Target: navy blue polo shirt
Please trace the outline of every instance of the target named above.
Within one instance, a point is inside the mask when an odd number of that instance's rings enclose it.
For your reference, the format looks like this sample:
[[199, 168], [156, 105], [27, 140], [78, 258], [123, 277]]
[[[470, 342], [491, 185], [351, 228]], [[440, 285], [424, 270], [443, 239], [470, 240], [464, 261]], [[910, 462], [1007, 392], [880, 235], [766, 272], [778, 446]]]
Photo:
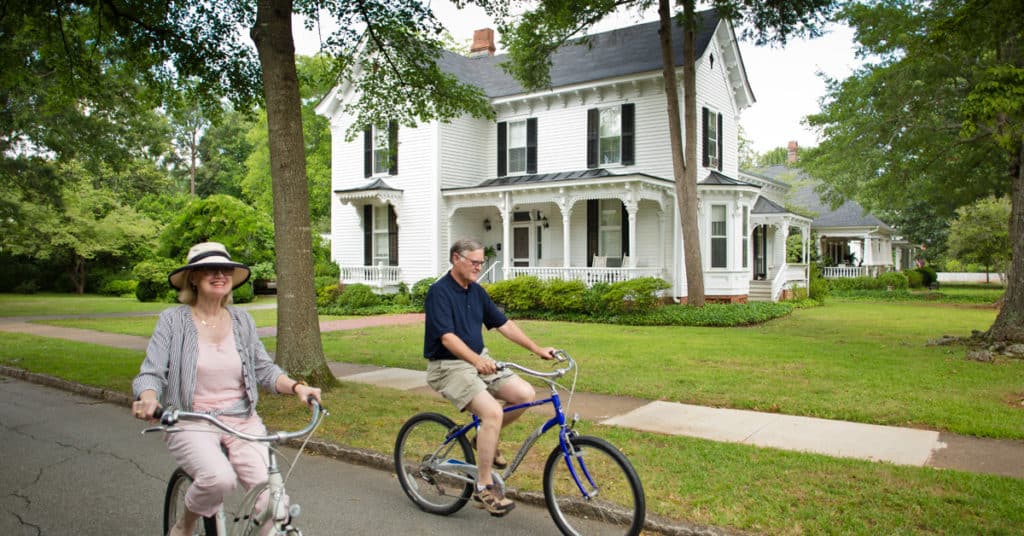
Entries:
[[459, 337], [469, 348], [478, 353], [482, 352], [484, 348], [482, 326], [491, 329], [504, 325], [509, 319], [496, 306], [482, 286], [474, 282], [464, 289], [455, 280], [450, 272], [430, 286], [425, 301], [425, 318], [424, 357], [431, 360], [446, 359], [458, 359], [440, 342], [443, 334], [452, 333]]

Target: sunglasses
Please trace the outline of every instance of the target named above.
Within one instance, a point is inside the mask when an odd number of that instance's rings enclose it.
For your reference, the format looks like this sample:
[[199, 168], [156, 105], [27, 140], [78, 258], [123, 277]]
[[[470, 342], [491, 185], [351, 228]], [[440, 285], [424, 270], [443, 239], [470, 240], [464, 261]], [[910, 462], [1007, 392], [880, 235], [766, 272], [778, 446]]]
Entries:
[[204, 276], [211, 277], [220, 274], [226, 277], [232, 277], [234, 272], [234, 268], [226, 267], [211, 267], [207, 268], [200, 268], [196, 269], [196, 272]]

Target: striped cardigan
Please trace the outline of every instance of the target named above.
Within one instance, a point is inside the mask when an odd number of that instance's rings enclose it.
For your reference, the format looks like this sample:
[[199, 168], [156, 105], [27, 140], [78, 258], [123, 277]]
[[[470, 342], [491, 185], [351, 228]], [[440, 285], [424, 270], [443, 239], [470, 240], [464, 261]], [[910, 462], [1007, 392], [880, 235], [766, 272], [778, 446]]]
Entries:
[[[162, 405], [192, 411], [196, 382], [198, 351], [198, 333], [192, 318], [190, 305], [181, 305], [163, 311], [148, 344], [146, 356], [132, 385], [134, 395], [137, 399], [144, 390], [154, 390]], [[254, 411], [258, 397], [258, 387], [262, 385], [267, 391], [275, 392], [275, 381], [285, 372], [274, 363], [266, 351], [256, 332], [255, 323], [250, 313], [228, 305], [236, 347], [242, 359], [243, 382], [250, 409]]]

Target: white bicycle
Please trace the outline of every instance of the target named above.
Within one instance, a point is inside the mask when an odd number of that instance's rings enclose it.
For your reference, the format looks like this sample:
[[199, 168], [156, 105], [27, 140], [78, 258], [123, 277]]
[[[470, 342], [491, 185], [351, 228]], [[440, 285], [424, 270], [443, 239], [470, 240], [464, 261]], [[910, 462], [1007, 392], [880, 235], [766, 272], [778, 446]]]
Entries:
[[[307, 426], [297, 432], [279, 432], [264, 436], [256, 436], [235, 430], [211, 415], [177, 410], [173, 408], [158, 409], [154, 416], [160, 420], [160, 425], [143, 430], [142, 434], [161, 431], [169, 434], [184, 430], [173, 426], [182, 420], [206, 421], [227, 433], [245, 441], [267, 443], [269, 448], [268, 481], [248, 490], [234, 512], [227, 512], [223, 506], [214, 516], [204, 518], [197, 525], [194, 535], [225, 536], [256, 536], [267, 523], [272, 523], [273, 529], [268, 533], [274, 536], [301, 536], [302, 532], [293, 522], [300, 512], [299, 504], [286, 504], [285, 478], [280, 471], [274, 446], [290, 439], [310, 436], [328, 413], [311, 396], [309, 402], [313, 416]], [[176, 468], [168, 481], [164, 501], [162, 534], [166, 535], [184, 510], [184, 496], [193, 479], [181, 468]], [[260, 512], [256, 511], [257, 498], [268, 489], [268, 505]], [[296, 455], [296, 461], [305, 446], [305, 440]]]

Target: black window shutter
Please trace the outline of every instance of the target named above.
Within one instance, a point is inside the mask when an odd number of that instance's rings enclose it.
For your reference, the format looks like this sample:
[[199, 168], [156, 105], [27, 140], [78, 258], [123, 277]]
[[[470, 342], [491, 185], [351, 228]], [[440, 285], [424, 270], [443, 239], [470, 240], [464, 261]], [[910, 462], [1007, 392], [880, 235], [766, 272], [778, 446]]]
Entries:
[[586, 265], [591, 268], [593, 261], [593, 256], [597, 253], [598, 245], [599, 215], [599, 204], [598, 200], [587, 200], [587, 221], [586, 238], [587, 254]]
[[371, 127], [367, 127], [364, 131], [364, 177], [370, 177], [373, 173], [373, 136]]
[[398, 236], [397, 217], [393, 205], [388, 204], [388, 229], [389, 251], [389, 266], [399, 266]]
[[388, 155], [390, 160], [389, 175], [397, 175], [398, 171], [398, 125], [397, 121], [390, 121], [388, 126], [389, 146], [389, 153]]
[[705, 106], [702, 110], [702, 142], [701, 146], [702, 160], [702, 165], [706, 167], [709, 166], [708, 143], [708, 117], [709, 111]]
[[363, 206], [363, 238], [364, 242], [363, 246], [364, 266], [372, 266], [372, 239], [373, 235], [372, 231], [373, 221], [373, 207], [368, 204]]
[[532, 174], [537, 173], [537, 118], [528, 118], [527, 121], [527, 173]]
[[632, 103], [622, 104], [621, 115], [621, 163], [624, 165], [631, 165], [635, 164], [635, 104]]
[[597, 108], [588, 109], [587, 122], [587, 146], [586, 150], [587, 168], [592, 169], [598, 167], [598, 145], [599, 141], [598, 137], [599, 129], [599, 112]]
[[507, 175], [507, 122], [499, 122], [497, 125], [497, 173], [498, 177]]
[[722, 128], [723, 130], [723, 119], [722, 114], [717, 114], [717, 140], [716, 140], [718, 151], [718, 170], [722, 171], [723, 167], [723, 144], [722, 142], [724, 138]]
[[624, 203], [623, 202], [621, 210], [621, 232], [622, 254], [624, 256], [629, 254], [629, 221], [628, 212]]

